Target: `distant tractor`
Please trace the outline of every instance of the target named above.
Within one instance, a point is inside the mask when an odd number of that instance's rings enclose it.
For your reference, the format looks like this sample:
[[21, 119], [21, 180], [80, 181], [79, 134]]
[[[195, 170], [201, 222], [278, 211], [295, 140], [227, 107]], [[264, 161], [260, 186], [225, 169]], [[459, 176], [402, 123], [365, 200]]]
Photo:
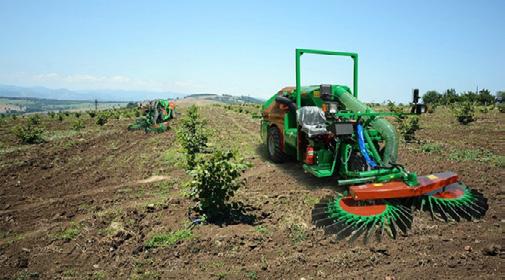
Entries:
[[143, 116], [136, 119], [135, 123], [128, 127], [129, 130], [143, 130], [147, 133], [148, 132], [163, 132], [169, 129], [169, 121], [175, 117], [175, 102], [165, 99], [160, 99], [158, 100], [154, 100], [149, 102], [145, 105], [140, 108], [143, 112]]
[[[412, 212], [413, 208], [427, 210], [435, 217], [439, 217], [447, 221], [465, 219], [470, 220], [484, 216], [488, 208], [487, 199], [480, 193], [467, 187], [459, 181], [459, 176], [451, 171], [418, 177], [415, 173], [407, 171], [398, 161], [398, 147], [399, 139], [396, 129], [385, 117], [398, 117], [405, 114], [389, 112], [376, 112], [358, 100], [358, 55], [353, 53], [302, 49], [296, 49], [296, 86], [283, 88], [263, 104], [262, 111], [261, 133], [271, 160], [276, 163], [282, 163], [291, 158], [303, 163], [303, 170], [319, 178], [334, 176], [339, 186], [349, 186], [347, 191], [343, 195], [323, 199], [313, 208], [312, 217], [315, 225], [324, 228], [326, 232], [335, 234], [340, 239], [348, 238], [353, 240], [364, 234], [366, 241], [373, 235], [380, 239], [384, 232], [396, 239], [398, 230], [406, 233], [411, 226], [413, 217]], [[301, 86], [300, 58], [304, 54], [314, 54], [350, 57], [354, 64], [353, 90], [344, 85], [330, 84]], [[425, 111], [425, 106], [419, 103], [419, 91], [415, 89], [412, 113], [420, 114]]]

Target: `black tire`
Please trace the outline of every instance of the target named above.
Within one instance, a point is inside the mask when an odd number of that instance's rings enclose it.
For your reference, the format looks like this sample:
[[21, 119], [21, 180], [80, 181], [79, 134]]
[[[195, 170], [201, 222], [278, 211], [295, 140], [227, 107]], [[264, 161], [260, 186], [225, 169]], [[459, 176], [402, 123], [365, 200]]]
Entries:
[[281, 146], [281, 137], [279, 129], [277, 127], [273, 126], [274, 127], [269, 128], [267, 138], [267, 149], [269, 156], [270, 159], [275, 163], [281, 163], [285, 162], [287, 157], [285, 153], [282, 151]]

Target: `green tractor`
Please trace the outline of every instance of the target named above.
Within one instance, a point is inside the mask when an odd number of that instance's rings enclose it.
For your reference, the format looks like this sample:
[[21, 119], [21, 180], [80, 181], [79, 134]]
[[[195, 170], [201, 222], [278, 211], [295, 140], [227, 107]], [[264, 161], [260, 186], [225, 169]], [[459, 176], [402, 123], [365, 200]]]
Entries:
[[142, 113], [144, 115], [136, 119], [135, 123], [129, 126], [127, 130], [144, 130], [146, 133], [151, 132], [155, 132], [159, 133], [167, 131], [169, 127], [169, 121], [175, 117], [175, 103], [169, 100], [165, 99], [160, 99], [158, 100], [151, 101], [141, 107]]
[[[388, 112], [376, 112], [358, 100], [358, 55], [353, 53], [302, 49], [296, 49], [296, 87], [285, 87], [265, 102], [262, 108], [261, 134], [266, 145], [270, 159], [277, 164], [293, 159], [303, 163], [303, 170], [317, 177], [334, 177], [338, 186], [347, 186], [348, 190], [342, 195], [324, 198], [315, 207], [312, 212], [313, 223], [327, 232], [335, 234], [339, 240], [347, 238], [354, 240], [363, 234], [366, 242], [372, 235], [380, 239], [384, 232], [395, 239], [399, 230], [406, 234], [412, 223], [414, 209], [425, 210], [431, 213], [433, 218], [440, 218], [446, 221], [453, 220], [459, 221], [463, 219], [470, 220], [484, 216], [488, 208], [487, 199], [480, 193], [465, 186], [454, 172], [443, 172], [421, 177], [406, 170], [398, 161], [398, 150], [399, 138], [395, 128], [385, 117], [401, 117], [407, 114]], [[301, 86], [300, 58], [304, 54], [312, 54], [351, 57], [354, 64], [353, 90], [344, 85], [328, 84], [308, 86]], [[410, 114], [421, 114], [427, 108], [419, 102], [419, 91], [414, 89], [414, 101]]]

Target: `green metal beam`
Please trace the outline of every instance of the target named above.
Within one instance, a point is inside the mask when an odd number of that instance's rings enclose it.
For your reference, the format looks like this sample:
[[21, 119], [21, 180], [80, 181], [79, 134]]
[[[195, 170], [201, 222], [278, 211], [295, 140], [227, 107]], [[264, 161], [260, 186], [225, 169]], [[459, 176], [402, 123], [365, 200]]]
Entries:
[[349, 52], [339, 52], [322, 50], [304, 49], [296, 49], [296, 100], [298, 108], [301, 106], [301, 82], [300, 57], [306, 53], [310, 54], [325, 55], [344, 56], [351, 57], [353, 60], [353, 95], [356, 99], [358, 96], [358, 54]]

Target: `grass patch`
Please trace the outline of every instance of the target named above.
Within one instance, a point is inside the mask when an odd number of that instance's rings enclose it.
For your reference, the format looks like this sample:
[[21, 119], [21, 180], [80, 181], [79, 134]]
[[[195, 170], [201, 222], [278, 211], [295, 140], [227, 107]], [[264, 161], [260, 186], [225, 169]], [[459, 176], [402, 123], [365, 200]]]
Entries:
[[180, 229], [182, 230], [172, 231], [168, 233], [162, 233], [153, 235], [150, 239], [145, 242], [145, 246], [148, 248], [163, 247], [172, 246], [180, 241], [192, 239], [193, 235], [192, 231], [189, 229]]
[[80, 234], [81, 230], [81, 226], [76, 224], [71, 224], [71, 225], [62, 231], [55, 234], [54, 235], [55, 238], [57, 239], [69, 241], [74, 239], [75, 238]]
[[168, 149], [163, 153], [163, 159], [165, 163], [169, 166], [179, 168], [183, 168], [185, 164], [185, 159], [183, 154], [179, 149], [178, 147], [174, 145]]
[[419, 148], [421, 152], [426, 153], [430, 153], [428, 154], [434, 153], [438, 153], [442, 152], [443, 148], [444, 147], [440, 144], [434, 143], [424, 143], [426, 144], [422, 144]]
[[464, 149], [462, 150], [455, 150], [449, 154], [449, 160], [457, 162], [462, 161], [474, 161], [479, 162], [488, 163], [497, 167], [505, 167], [505, 156], [497, 155], [490, 151], [479, 149]]

